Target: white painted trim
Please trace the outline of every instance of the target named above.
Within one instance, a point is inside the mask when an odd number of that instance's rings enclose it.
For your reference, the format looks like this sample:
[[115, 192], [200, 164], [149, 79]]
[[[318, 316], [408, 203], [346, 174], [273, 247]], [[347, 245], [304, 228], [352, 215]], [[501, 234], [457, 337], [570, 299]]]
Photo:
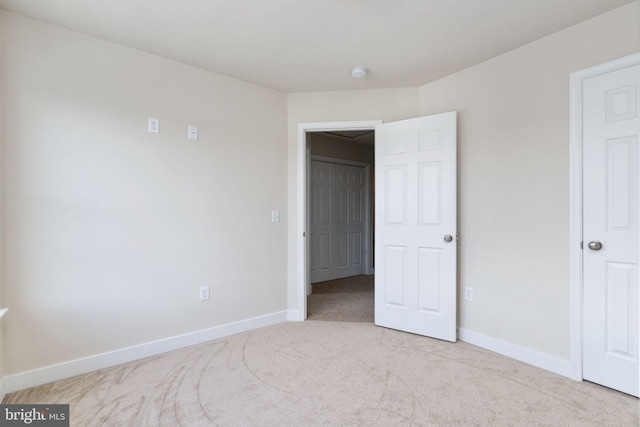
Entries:
[[572, 367], [571, 378], [582, 381], [582, 262], [582, 251], [581, 246], [582, 234], [582, 79], [576, 78], [575, 73], [570, 76], [570, 98], [569, 102], [570, 112], [570, 160], [569, 205], [570, 221], [569, 250], [570, 308], [570, 359]]
[[[373, 258], [374, 254], [373, 247], [371, 223], [371, 215], [372, 211], [371, 200], [371, 170], [372, 164], [364, 162], [324, 156], [315, 155], [311, 155], [311, 160], [316, 161], [339, 164], [349, 166], [355, 166], [365, 168], [365, 191], [363, 203], [367, 208], [365, 209], [364, 228], [364, 242], [363, 249], [366, 254], [364, 257], [364, 274], [369, 275], [373, 274]], [[309, 247], [307, 247], [307, 251], [310, 251]]]
[[[311, 147], [310, 134], [306, 133], [305, 135], [306, 143], [305, 172], [306, 187], [305, 204], [306, 213], [310, 212], [311, 206], [311, 197], [307, 196], [311, 194], [311, 180], [310, 176], [311, 168]], [[311, 251], [311, 238], [305, 238], [305, 265], [310, 266]], [[306, 271], [305, 288], [307, 298], [312, 294], [310, 267], [309, 267]], [[310, 231], [311, 225], [311, 219], [308, 214], [305, 219], [305, 229]]]
[[640, 64], [640, 52], [612, 61], [570, 74], [570, 94], [569, 99], [570, 121], [570, 252], [570, 360], [571, 368], [569, 377], [576, 380], [582, 380], [582, 284], [583, 278], [582, 251], [580, 247], [583, 237], [583, 203], [582, 196], [583, 190], [582, 183], [583, 179], [582, 146], [582, 89], [584, 80], [621, 69]]
[[57, 364], [20, 373], [6, 376], [4, 380], [3, 392], [8, 393], [66, 378], [125, 363], [199, 344], [240, 333], [283, 322], [287, 320], [287, 312], [283, 311], [210, 328], [113, 351]]
[[375, 126], [382, 123], [382, 120], [372, 120], [368, 121], [350, 121], [332, 122], [298, 123], [298, 142], [297, 149], [298, 153], [297, 166], [297, 180], [298, 184], [297, 193], [297, 258], [297, 279], [296, 283], [297, 293], [297, 318], [288, 320], [305, 321], [307, 314], [306, 300], [307, 294], [306, 290], [308, 281], [307, 260], [306, 256], [307, 252], [305, 235], [307, 226], [306, 220], [307, 214], [306, 198], [307, 188], [307, 161], [306, 138], [307, 132], [321, 132], [336, 131], [359, 130], [370, 130], [375, 129]]
[[467, 329], [459, 328], [459, 339], [465, 342], [529, 364], [555, 373], [567, 377], [572, 378], [572, 367], [570, 362], [565, 360], [553, 357], [536, 351], [478, 333]]
[[287, 321], [299, 321], [301, 317], [299, 310], [287, 310]]

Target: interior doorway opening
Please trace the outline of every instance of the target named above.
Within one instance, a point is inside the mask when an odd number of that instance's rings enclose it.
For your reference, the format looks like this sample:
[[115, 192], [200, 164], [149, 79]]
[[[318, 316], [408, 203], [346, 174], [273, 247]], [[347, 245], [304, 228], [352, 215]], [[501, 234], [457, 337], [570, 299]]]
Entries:
[[[325, 159], [337, 159], [342, 162], [347, 162], [365, 163], [369, 170], [367, 178], [369, 190], [365, 201], [367, 220], [365, 227], [367, 232], [363, 239], [363, 253], [362, 258], [364, 275], [373, 275], [373, 237], [374, 217], [372, 204], [374, 200], [373, 167], [374, 134], [375, 126], [383, 121], [338, 122], [298, 124], [298, 147], [299, 151], [298, 164], [299, 168], [298, 209], [298, 214], [300, 229], [298, 251], [298, 305], [300, 309], [301, 320], [307, 319], [307, 299], [312, 290], [311, 279], [312, 258], [311, 217], [311, 182], [310, 178], [312, 155]], [[364, 162], [360, 156], [367, 151], [370, 153]], [[314, 143], [314, 139], [322, 141]], [[317, 146], [312, 151], [312, 145]]]
[[373, 289], [374, 191], [374, 130], [315, 132], [309, 133], [310, 165], [308, 171], [307, 214], [309, 246], [309, 278], [311, 290], [307, 297], [307, 317], [313, 320], [338, 321], [373, 322], [374, 293]]
[[[375, 133], [376, 201], [375, 226], [376, 232], [374, 252], [376, 276], [374, 294], [374, 321], [376, 325], [451, 341], [456, 341], [456, 268], [457, 264], [456, 223], [456, 178], [457, 112], [443, 113], [386, 123], [369, 122], [358, 126], [334, 124], [299, 124], [299, 184], [299, 210], [298, 224], [303, 224], [297, 248], [304, 247], [299, 264], [304, 268], [298, 272], [303, 280], [298, 286], [310, 288], [309, 273], [309, 244], [311, 239], [304, 237], [308, 227], [308, 163], [311, 158], [308, 136], [310, 132], [318, 131], [375, 129]], [[301, 321], [307, 318], [306, 291], [297, 294], [302, 311], [298, 313]]]
[[373, 259], [372, 245], [374, 233], [373, 220], [374, 204], [374, 195], [371, 190], [374, 186], [374, 130], [331, 132], [315, 132], [310, 134], [309, 142], [311, 162], [307, 175], [309, 190], [307, 194], [309, 208], [307, 217], [309, 238], [310, 274], [310, 283], [314, 283], [372, 273]]

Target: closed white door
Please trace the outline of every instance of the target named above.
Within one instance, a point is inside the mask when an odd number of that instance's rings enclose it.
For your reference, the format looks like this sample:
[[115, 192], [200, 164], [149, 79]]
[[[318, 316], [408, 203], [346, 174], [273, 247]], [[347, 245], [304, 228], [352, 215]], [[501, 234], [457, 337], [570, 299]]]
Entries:
[[456, 341], [456, 262], [457, 258], [456, 219], [456, 112], [383, 124], [376, 126], [375, 157], [376, 174], [375, 267], [375, 324], [382, 326], [451, 341]]
[[638, 295], [639, 283], [638, 266], [639, 260], [639, 220], [638, 201], [640, 193], [638, 172], [639, 160], [638, 140], [640, 131], [640, 66], [634, 66], [603, 75], [586, 79], [583, 86], [583, 233], [583, 378], [638, 397], [639, 377], [638, 367], [639, 341]]
[[311, 161], [311, 197], [310, 202], [311, 222], [310, 226], [311, 250], [311, 283], [364, 274], [363, 250], [364, 238], [364, 218], [365, 168], [321, 161]]

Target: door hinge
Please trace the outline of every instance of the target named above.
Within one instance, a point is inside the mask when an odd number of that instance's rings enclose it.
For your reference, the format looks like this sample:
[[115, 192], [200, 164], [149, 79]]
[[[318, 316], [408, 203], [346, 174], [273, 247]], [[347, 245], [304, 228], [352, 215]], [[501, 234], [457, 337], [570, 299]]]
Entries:
[[584, 248], [583, 245], [584, 247], [583, 243], [585, 242], [581, 241], [580, 246], [582, 251]]

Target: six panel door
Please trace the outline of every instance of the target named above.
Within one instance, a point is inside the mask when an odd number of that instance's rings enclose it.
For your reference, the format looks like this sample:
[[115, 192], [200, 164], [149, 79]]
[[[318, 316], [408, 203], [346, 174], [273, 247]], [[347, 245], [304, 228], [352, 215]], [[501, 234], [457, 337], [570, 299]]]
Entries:
[[457, 258], [456, 227], [456, 112], [383, 124], [376, 127], [375, 159], [376, 177], [375, 308], [375, 324], [382, 326], [451, 341], [456, 341], [456, 262]]
[[310, 200], [311, 224], [311, 283], [315, 283], [330, 280], [364, 274], [364, 215], [365, 169], [361, 167], [314, 160], [311, 163], [311, 196]]
[[634, 66], [585, 80], [583, 88], [583, 240], [583, 378], [633, 395], [638, 396], [639, 373], [638, 368], [639, 339], [638, 296], [639, 283], [638, 266], [639, 260], [638, 201], [640, 193], [638, 172], [639, 160], [638, 140], [640, 129], [640, 66]]

